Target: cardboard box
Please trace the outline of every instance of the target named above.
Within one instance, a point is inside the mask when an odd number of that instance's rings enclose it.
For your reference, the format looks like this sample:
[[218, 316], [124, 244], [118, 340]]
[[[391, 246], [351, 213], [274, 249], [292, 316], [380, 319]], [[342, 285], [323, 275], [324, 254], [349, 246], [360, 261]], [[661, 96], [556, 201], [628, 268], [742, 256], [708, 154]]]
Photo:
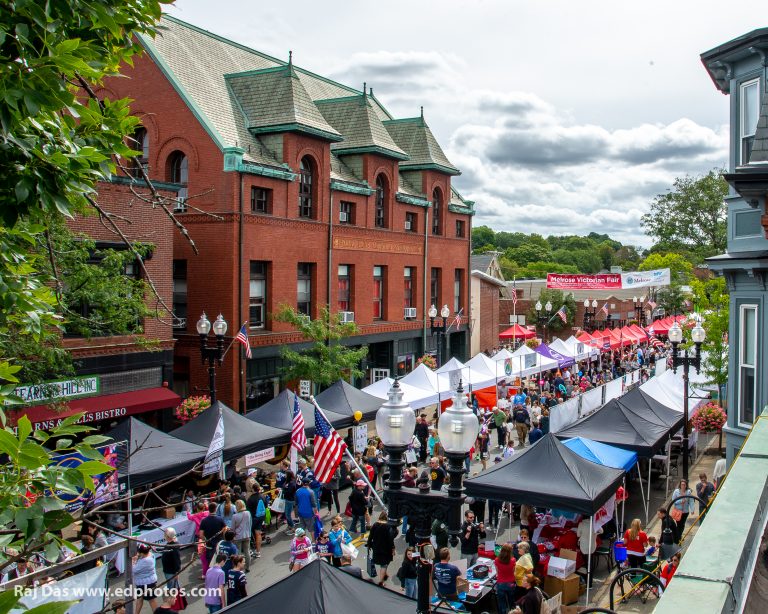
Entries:
[[547, 576], [544, 583], [544, 590], [548, 595], [553, 596], [558, 593], [562, 593], [562, 604], [566, 605], [576, 603], [579, 597], [579, 586], [580, 578], [577, 574], [572, 574], [563, 579], [551, 576]]
[[[576, 569], [576, 560], [560, 556], [551, 556], [549, 559], [549, 565], [547, 568], [547, 576], [551, 576], [563, 580], [572, 574]], [[561, 554], [564, 552], [570, 552], [567, 550], [560, 550]]]
[[469, 583], [467, 579], [460, 577], [456, 579], [457, 593], [458, 594], [469, 591]]
[[560, 609], [560, 614], [579, 614], [586, 609], [584, 606], [562, 605]]
[[167, 519], [174, 519], [176, 515], [176, 509], [173, 507], [168, 507], [163, 510], [163, 517]]

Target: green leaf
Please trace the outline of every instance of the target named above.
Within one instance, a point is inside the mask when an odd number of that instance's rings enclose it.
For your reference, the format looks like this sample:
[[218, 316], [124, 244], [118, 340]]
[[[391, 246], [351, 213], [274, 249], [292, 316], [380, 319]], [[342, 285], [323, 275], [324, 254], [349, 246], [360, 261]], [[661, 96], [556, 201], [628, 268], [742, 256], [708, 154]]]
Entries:
[[25, 614], [64, 614], [74, 605], [79, 602], [75, 601], [56, 601], [46, 603], [27, 610]]
[[31, 423], [28, 417], [25, 415], [18, 420], [17, 427], [17, 432], [19, 441], [23, 441], [26, 440], [32, 431]]
[[78, 466], [77, 469], [81, 474], [88, 476], [100, 475], [109, 472], [114, 471], [114, 468], [102, 462], [90, 460], [92, 461], [87, 461]]
[[15, 459], [17, 455], [19, 446], [19, 442], [15, 436], [6, 429], [0, 429], [0, 452], [7, 454], [13, 459]]
[[21, 598], [21, 594], [17, 596], [13, 590], [7, 590], [0, 593], [0, 614], [8, 614], [16, 605]]

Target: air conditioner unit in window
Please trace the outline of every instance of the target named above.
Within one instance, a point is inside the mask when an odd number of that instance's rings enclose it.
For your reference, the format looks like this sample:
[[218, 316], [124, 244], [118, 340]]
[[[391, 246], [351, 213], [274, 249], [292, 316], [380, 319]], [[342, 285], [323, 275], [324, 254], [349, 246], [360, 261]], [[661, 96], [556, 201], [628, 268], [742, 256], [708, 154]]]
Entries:
[[349, 215], [347, 212], [341, 211], [339, 215], [340, 224], [341, 223], [345, 223], [349, 222]]
[[311, 319], [310, 315], [304, 314], [299, 314], [298, 317], [303, 323], [308, 324], [310, 323]]
[[183, 213], [187, 211], [186, 199], [180, 198], [174, 203], [173, 212], [176, 213]]
[[410, 220], [406, 220], [405, 223], [405, 230], [408, 231], [412, 230], [412, 221]]
[[410, 308], [404, 308], [404, 318], [407, 319], [415, 319], [417, 315], [416, 312], [416, 308], [408, 307]]
[[511, 314], [509, 316], [509, 323], [510, 325], [514, 325], [516, 322], [516, 316]]
[[349, 323], [354, 322], [354, 312], [348, 311], [341, 311], [340, 313], [339, 311], [340, 322], [343, 323]]

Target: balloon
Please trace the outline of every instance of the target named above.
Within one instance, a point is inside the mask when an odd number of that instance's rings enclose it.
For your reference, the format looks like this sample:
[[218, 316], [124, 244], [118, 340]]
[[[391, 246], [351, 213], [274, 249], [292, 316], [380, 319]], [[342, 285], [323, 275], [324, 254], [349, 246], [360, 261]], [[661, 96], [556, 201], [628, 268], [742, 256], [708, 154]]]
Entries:
[[355, 411], [353, 415], [355, 421], [359, 421], [361, 420], [363, 416], [362, 412], [358, 410], [359, 411]]

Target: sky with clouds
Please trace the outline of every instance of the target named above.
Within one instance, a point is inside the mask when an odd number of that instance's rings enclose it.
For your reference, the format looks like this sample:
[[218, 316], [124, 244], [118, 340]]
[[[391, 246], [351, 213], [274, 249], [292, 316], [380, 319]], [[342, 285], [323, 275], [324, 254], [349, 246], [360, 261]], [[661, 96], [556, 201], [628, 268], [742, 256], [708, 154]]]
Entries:
[[288, 49], [301, 67], [359, 88], [366, 82], [395, 117], [415, 117], [423, 104], [426, 119], [451, 161], [463, 171], [454, 184], [468, 198], [476, 201], [475, 225], [486, 224], [497, 230], [566, 234], [606, 233], [628, 244], [649, 245], [638, 223], [655, 195], [667, 190], [676, 176], [702, 173], [727, 164], [728, 98], [716, 90], [699, 59], [700, 53], [754, 29], [768, 26], [764, 2], [747, 0], [725, 3], [706, 0], [646, 1], [642, 3], [587, 0], [390, 0], [386, 2], [328, 0], [265, 4], [240, 0], [179, 0], [168, 11], [186, 21], [269, 54], [287, 59]]

